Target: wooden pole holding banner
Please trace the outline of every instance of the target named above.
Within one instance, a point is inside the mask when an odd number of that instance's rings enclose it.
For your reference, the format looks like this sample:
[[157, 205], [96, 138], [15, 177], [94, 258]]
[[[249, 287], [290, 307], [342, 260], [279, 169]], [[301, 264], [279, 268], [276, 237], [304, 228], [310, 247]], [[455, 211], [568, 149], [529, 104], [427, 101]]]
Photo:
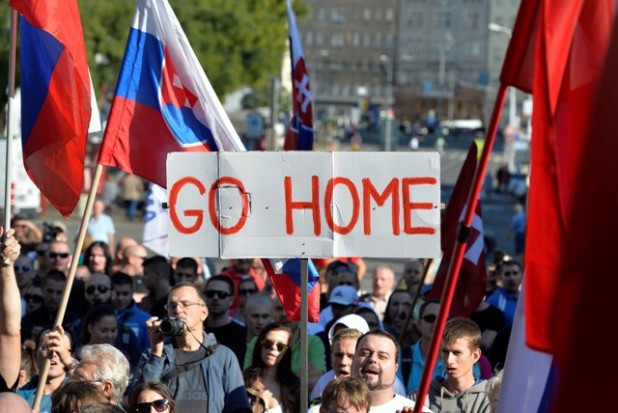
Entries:
[[441, 303], [434, 329], [427, 358], [416, 399], [414, 413], [421, 413], [436, 363], [443, 332], [450, 309], [466, 248], [472, 223], [484, 177], [486, 173], [489, 158], [494, 143], [499, 120], [506, 97], [507, 86], [501, 82], [497, 95], [482, 152], [467, 199], [464, 219], [459, 226], [453, 255], [449, 264], [446, 281], [441, 298]]
[[301, 411], [303, 412], [307, 410], [308, 406], [308, 372], [309, 368], [308, 363], [308, 290], [308, 259], [305, 258], [300, 259], [301, 279], [301, 317], [300, 334], [301, 344], [300, 349], [301, 353], [300, 362], [300, 377], [301, 389], [300, 393]]
[[[7, 133], [5, 175], [5, 186], [4, 193], [5, 197], [4, 214], [4, 235], [10, 229], [11, 215], [11, 202], [10, 202], [13, 165], [13, 148], [11, 130], [13, 125], [11, 121], [13, 108], [12, 101], [15, 94], [16, 49], [17, 27], [17, 12], [11, 8], [10, 27], [10, 40], [9, 63], [7, 123]], [[4, 260], [8, 265], [8, 257]]]
[[[90, 219], [93, 206], [95, 200], [99, 182], [103, 168], [102, 164], [97, 164], [91, 188], [87, 198], [87, 202], [80, 226], [78, 237], [76, 243], [62, 300], [58, 310], [54, 324], [54, 329], [62, 324], [68, 303], [69, 298], [79, 260], [79, 254], [83, 246], [87, 230], [88, 223]], [[35, 400], [33, 406], [33, 410], [38, 410], [40, 406], [41, 401], [45, 384], [49, 370], [51, 360], [47, 358], [43, 369], [39, 374], [39, 380]]]

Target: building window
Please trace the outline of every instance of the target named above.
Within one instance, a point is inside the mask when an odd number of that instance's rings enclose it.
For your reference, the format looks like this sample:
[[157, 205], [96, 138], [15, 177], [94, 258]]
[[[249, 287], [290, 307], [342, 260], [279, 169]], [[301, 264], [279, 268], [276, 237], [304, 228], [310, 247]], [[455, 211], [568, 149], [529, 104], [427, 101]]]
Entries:
[[370, 21], [371, 19], [371, 10], [369, 9], [365, 9], [364, 12], [363, 19], [366, 21]]

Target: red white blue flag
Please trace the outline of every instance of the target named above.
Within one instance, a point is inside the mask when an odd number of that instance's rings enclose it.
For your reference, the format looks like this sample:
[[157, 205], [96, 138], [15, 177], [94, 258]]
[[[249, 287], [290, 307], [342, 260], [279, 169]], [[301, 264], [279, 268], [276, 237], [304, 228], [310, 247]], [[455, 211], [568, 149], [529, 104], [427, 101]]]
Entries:
[[309, 78], [307, 73], [304, 56], [296, 24], [294, 13], [291, 5], [291, 1], [287, 0], [287, 6], [290, 50], [292, 69], [292, 80], [293, 88], [292, 105], [293, 113], [288, 126], [285, 137], [284, 146], [284, 150], [312, 150], [314, 138], [312, 110], [312, 101]]
[[81, 193], [87, 136], [91, 115], [91, 86], [84, 40], [78, 6], [76, 0], [11, 0], [9, 4], [23, 16], [21, 20], [21, 69], [20, 78], [22, 98], [22, 143], [25, 169], [32, 180], [53, 205], [66, 217], [70, 215], [78, 201]]
[[[301, 307], [301, 264], [300, 259], [263, 259], [262, 261], [269, 276], [271, 282], [281, 302], [282, 306], [290, 320], [297, 321], [301, 319], [300, 309]], [[308, 260], [308, 283], [307, 287], [308, 295], [308, 320], [311, 322], [319, 322], [320, 301], [319, 273], [311, 260]]]
[[166, 0], [138, 0], [121, 70], [99, 158], [99, 163], [115, 167], [143, 177], [166, 188], [166, 157], [169, 152], [192, 151], [245, 151], [244, 147], [213, 89], [173, 11]]

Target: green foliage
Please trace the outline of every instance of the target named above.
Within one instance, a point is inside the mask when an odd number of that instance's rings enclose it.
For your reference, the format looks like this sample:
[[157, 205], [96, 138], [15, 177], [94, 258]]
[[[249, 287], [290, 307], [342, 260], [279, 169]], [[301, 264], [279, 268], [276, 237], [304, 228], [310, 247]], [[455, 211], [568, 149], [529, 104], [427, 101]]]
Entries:
[[[196, 54], [219, 97], [245, 86], [260, 89], [268, 87], [269, 75], [278, 76], [287, 42], [287, 17], [285, 0], [169, 0]], [[134, 12], [135, 1], [121, 0], [79, 0], [80, 11], [89, 63], [97, 95], [100, 99], [102, 91], [106, 91], [109, 98], [113, 94]], [[3, 38], [0, 44], [0, 112], [4, 112], [8, 66], [8, 30], [10, 10], [6, 3], [0, 9], [0, 28]], [[293, 4], [298, 18], [308, 13], [307, 5], [301, 0], [295, 0]]]

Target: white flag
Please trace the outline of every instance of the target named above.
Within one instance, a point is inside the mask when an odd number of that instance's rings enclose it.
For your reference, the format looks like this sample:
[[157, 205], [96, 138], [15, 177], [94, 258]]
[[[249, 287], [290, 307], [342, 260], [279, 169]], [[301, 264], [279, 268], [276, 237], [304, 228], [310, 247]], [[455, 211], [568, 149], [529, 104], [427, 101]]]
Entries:
[[143, 245], [158, 254], [169, 258], [168, 221], [168, 210], [163, 208], [162, 204], [167, 201], [167, 191], [161, 187], [155, 184], [151, 184], [148, 196], [144, 220]]

